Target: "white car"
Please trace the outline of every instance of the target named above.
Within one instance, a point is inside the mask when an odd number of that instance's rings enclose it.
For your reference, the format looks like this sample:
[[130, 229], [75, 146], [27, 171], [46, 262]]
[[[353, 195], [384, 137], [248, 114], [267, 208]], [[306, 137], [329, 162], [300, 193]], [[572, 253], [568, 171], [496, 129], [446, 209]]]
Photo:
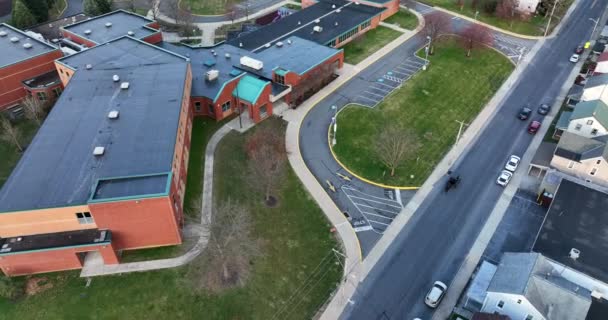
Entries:
[[497, 177], [496, 183], [504, 187], [508, 184], [513, 175], [513, 173], [507, 170], [503, 170], [498, 178]]
[[439, 281], [435, 281], [433, 286], [427, 294], [425, 298], [425, 304], [430, 307], [432, 308], [436, 308], [444, 296], [447, 290], [447, 287], [443, 282]]
[[573, 63], [577, 63], [579, 60], [579, 56], [578, 54], [574, 54], [570, 57], [569, 61]]
[[505, 166], [505, 169], [512, 172], [515, 172], [518, 166], [521, 159], [521, 158], [515, 155], [511, 155]]

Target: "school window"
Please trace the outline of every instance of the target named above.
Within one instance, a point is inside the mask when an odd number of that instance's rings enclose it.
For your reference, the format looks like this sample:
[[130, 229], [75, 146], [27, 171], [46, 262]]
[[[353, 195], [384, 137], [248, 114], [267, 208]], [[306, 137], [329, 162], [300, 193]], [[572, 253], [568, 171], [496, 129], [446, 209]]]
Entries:
[[596, 174], [597, 170], [596, 168], [593, 168], [590, 173], [591, 176], [592, 174], [592, 176]]
[[80, 212], [76, 213], [76, 217], [77, 217], [79, 224], [89, 224], [94, 222], [90, 212]]
[[63, 90], [59, 87], [57, 88], [55, 88], [52, 90], [54, 94], [55, 98], [57, 98], [61, 95], [62, 91]]
[[359, 30], [358, 27], [355, 27], [339, 37], [339, 42], [342, 42], [350, 38], [356, 34], [357, 34]]
[[521, 304], [522, 302], [521, 298], [520, 300], [519, 298], [517, 301], [517, 304]]
[[370, 26], [371, 25], [371, 21], [367, 21], [362, 24], [361, 25], [361, 29], [364, 29]]
[[275, 82], [283, 85], [285, 84], [285, 79], [283, 75], [278, 75], [280, 74], [275, 73]]
[[212, 104], [210, 104], [208, 105], [209, 113], [213, 115], [214, 113], [214, 105]]
[[221, 108], [222, 108], [222, 112], [225, 112], [229, 110], [230, 108], [230, 101], [227, 101], [227, 102], [223, 104]]
[[37, 96], [40, 101], [45, 101], [47, 100], [47, 96], [45, 92], [37, 92]]
[[579, 123], [580, 124], [576, 124], [575, 129], [576, 130], [580, 130], [582, 127], [583, 126]]
[[63, 72], [64, 74], [63, 69], [59, 69], [60, 73], [63, 74]]
[[598, 131], [598, 129], [595, 129], [595, 128], [591, 130], [591, 134], [593, 135], [597, 135]]
[[592, 125], [593, 124], [593, 120], [587, 120], [587, 125]]
[[335, 39], [331, 41], [326, 45], [330, 47], [335, 47], [336, 45], [336, 39]]
[[200, 112], [201, 110], [201, 102], [195, 102], [195, 110], [196, 112]]
[[500, 300], [497, 305], [498, 308], [502, 309], [504, 306], [504, 301]]
[[596, 163], [596, 164], [600, 165], [598, 164], [601, 164], [601, 160], [597, 160]]
[[260, 117], [262, 118], [266, 118], [268, 116], [267, 109], [267, 105], [265, 104], [261, 106], [259, 110], [260, 110]]

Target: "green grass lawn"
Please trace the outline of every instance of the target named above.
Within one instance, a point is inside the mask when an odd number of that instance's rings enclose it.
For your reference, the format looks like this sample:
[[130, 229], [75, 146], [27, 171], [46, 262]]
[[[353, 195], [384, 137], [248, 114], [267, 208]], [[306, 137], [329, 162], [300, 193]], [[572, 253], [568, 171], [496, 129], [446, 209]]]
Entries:
[[[14, 167], [17, 163], [22, 155], [14, 145], [3, 140], [0, 140], [0, 188], [10, 175]], [[23, 147], [28, 145], [38, 130], [38, 126], [35, 122], [28, 120], [21, 120], [16, 123], [16, 125], [21, 133], [21, 139], [20, 141]]]
[[402, 28], [413, 30], [418, 26], [418, 20], [416, 16], [408, 10], [400, 9], [397, 13], [393, 15], [384, 21], [385, 23], [394, 24]]
[[302, 9], [301, 5], [297, 5], [290, 3], [287, 4], [283, 6], [289, 9], [296, 10], [300, 10]]
[[343, 47], [344, 50], [345, 62], [351, 64], [357, 64], [393, 40], [402, 35], [402, 33], [398, 31], [388, 28], [379, 26], [376, 28], [371, 30], [349, 43]]
[[[513, 69], [513, 65], [502, 55], [491, 49], [485, 49], [473, 52], [472, 58], [466, 58], [464, 50], [458, 47], [454, 39], [447, 39], [436, 45], [436, 53], [429, 58], [431, 62], [428, 71], [421, 71], [388, 97], [375, 109], [354, 106], [344, 109], [338, 116], [337, 144], [333, 149], [341, 162], [352, 171], [370, 180], [385, 184], [403, 186], [420, 186], [449, 149], [454, 143], [459, 127], [457, 120], [470, 123], [493, 95]], [[400, 126], [411, 130], [415, 133], [422, 146], [414, 158], [401, 164], [397, 169], [394, 177], [390, 177], [390, 173], [376, 157], [374, 149], [374, 140], [381, 127], [396, 120]]]
[[[248, 207], [251, 211], [255, 236], [260, 239], [262, 256], [253, 259], [248, 282], [241, 288], [231, 289], [220, 294], [215, 294], [199, 288], [200, 279], [193, 277], [195, 268], [200, 268], [204, 260], [200, 258], [181, 268], [94, 278], [89, 287], [85, 287], [86, 280], [78, 277], [79, 271], [45, 274], [53, 287], [46, 291], [14, 301], [0, 298], [0, 313], [3, 319], [140, 319], [272, 319], [276, 314], [278, 319], [310, 319], [339, 282], [342, 269], [332, 255], [321, 265], [320, 272], [309, 277], [320, 263], [338, 244], [329, 231], [330, 227], [324, 216], [290, 169], [277, 194], [280, 202], [277, 207], [270, 209], [263, 206], [259, 198], [253, 197], [244, 180], [246, 161], [243, 146], [244, 136], [233, 131], [222, 140], [216, 152], [215, 201], [224, 201], [229, 198]], [[16, 284], [23, 283], [24, 277], [16, 278]], [[264, 121], [261, 125], [280, 120], [272, 119]], [[299, 288], [303, 294], [293, 296]], [[277, 315], [280, 310], [287, 311]]]
[[202, 15], [220, 15], [224, 14], [228, 12], [231, 5], [237, 4], [244, 1], [242, 0], [180, 0], [180, 7], [185, 8], [187, 4], [193, 14]]
[[[537, 36], [542, 36], [545, 30], [548, 18], [545, 19], [543, 16], [533, 16], [526, 21], [522, 20], [515, 20], [511, 26], [511, 22], [497, 17], [492, 14], [486, 14], [480, 7], [477, 19], [488, 24], [513, 32], [526, 35]], [[423, 2], [427, 4], [441, 7], [449, 10], [458, 13], [474, 18], [476, 10], [472, 9], [470, 5], [470, 0], [465, 0], [465, 4], [462, 10], [455, 0], [424, 0]], [[556, 10], [552, 20], [549, 32], [560, 22], [560, 17], [564, 15], [573, 0], [565, 0], [566, 5], [564, 7], [563, 12]]]

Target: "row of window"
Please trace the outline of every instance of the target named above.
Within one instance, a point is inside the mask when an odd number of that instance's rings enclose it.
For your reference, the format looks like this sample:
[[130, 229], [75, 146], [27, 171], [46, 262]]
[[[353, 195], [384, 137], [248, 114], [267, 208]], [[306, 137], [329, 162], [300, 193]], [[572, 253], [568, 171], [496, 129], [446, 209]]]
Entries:
[[[575, 130], [580, 131], [582, 127], [582, 124], [578, 123], [575, 127]], [[591, 134], [594, 135], [596, 135], [598, 133], [598, 129], [595, 129], [595, 128], [591, 130]], [[593, 124], [593, 120], [587, 120], [586, 124], [588, 125], [592, 125]]]
[[78, 220], [79, 224], [87, 224], [94, 223], [94, 221], [90, 213], [91, 212], [79, 212], [75, 214]]
[[[39, 101], [46, 102], [48, 99], [46, 92], [36, 92], [36, 96]], [[53, 96], [55, 99], [59, 97], [61, 95], [62, 91], [61, 87], [57, 87], [52, 90]], [[32, 96], [32, 92], [28, 90], [27, 93], [27, 95], [31, 97]]]
[[357, 27], [354, 28], [350, 30], [344, 34], [339, 37], [339, 42], [343, 42], [358, 33], [359, 29], [358, 25]]
[[[589, 175], [594, 176], [597, 172], [597, 168], [592, 168], [592, 169], [589, 173]], [[570, 161], [568, 164], [568, 168], [571, 169], [575, 166], [575, 162], [574, 161]], [[596, 164], [600, 164], [601, 162], [601, 160], [597, 160], [596, 163]]]

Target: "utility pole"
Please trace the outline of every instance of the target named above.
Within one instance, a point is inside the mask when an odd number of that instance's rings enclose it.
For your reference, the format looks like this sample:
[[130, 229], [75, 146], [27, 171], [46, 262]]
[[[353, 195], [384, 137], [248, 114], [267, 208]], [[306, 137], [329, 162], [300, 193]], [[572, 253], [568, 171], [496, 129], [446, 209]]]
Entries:
[[464, 121], [454, 120], [460, 124], [459, 130], [457, 135], [455, 143], [458, 143], [459, 140], [462, 132], [462, 130], [464, 126], [469, 126]]
[[337, 113], [338, 109], [336, 105], [332, 105], [330, 109], [334, 110], [334, 116], [332, 117], [333, 129], [332, 146], [335, 146], [337, 142], [336, 138], [337, 128]]
[[560, 0], [556, 0], [552, 9], [548, 22], [545, 30], [544, 35], [546, 38], [549, 29], [552, 18], [553, 15], [557, 5], [559, 1]]
[[596, 30], [599, 20], [599, 18], [597, 19], [589, 18], [590, 21], [594, 22], [594, 27], [592, 33], [592, 38]]
[[428, 42], [425, 48], [425, 52], [426, 56], [425, 59], [425, 63], [423, 66], [423, 70], [426, 70], [429, 62], [428, 57], [430, 49], [431, 42], [432, 38], [429, 36], [425, 37], [427, 38]]

